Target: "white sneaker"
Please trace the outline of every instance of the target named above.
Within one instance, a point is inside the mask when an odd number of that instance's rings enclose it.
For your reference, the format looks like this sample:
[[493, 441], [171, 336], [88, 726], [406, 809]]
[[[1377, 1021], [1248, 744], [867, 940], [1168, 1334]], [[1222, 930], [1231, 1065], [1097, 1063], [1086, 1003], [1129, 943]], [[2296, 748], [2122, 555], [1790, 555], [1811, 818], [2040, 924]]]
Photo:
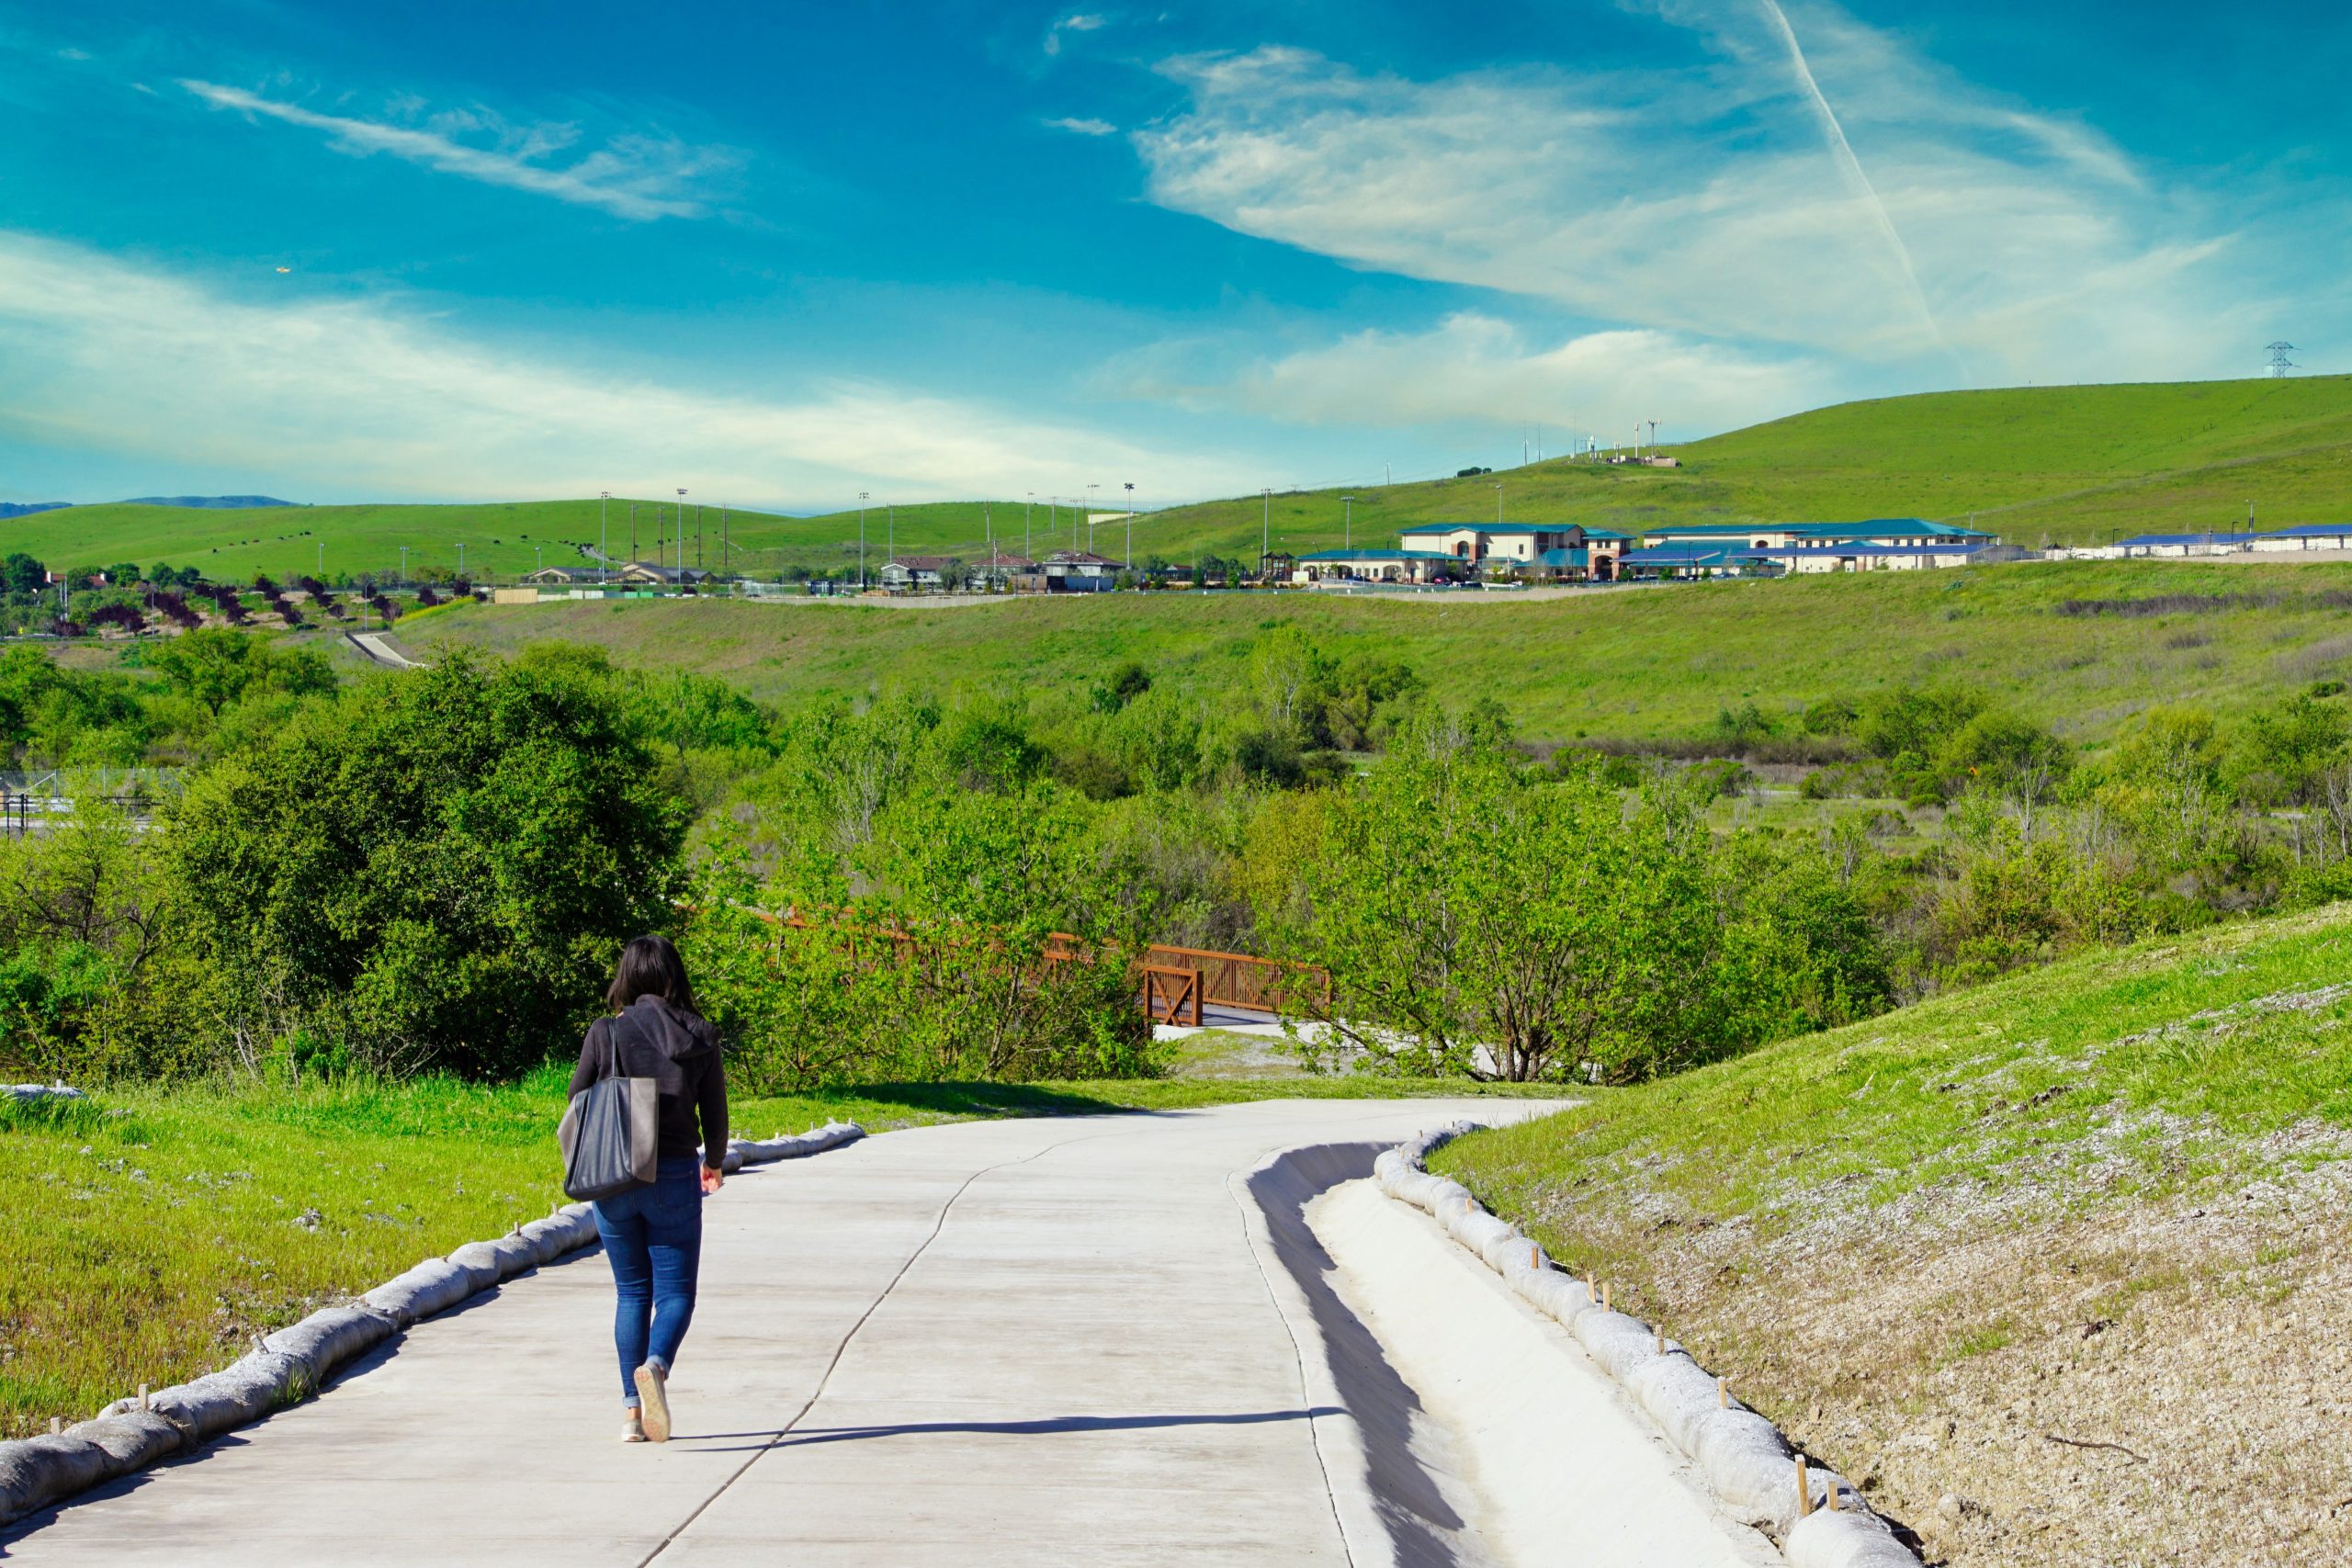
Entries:
[[641, 1443], [647, 1440], [639, 1412], [633, 1409], [627, 1413], [622, 1432], [619, 1440], [625, 1443]]
[[668, 1442], [672, 1434], [671, 1414], [666, 1401], [666, 1375], [662, 1369], [650, 1362], [636, 1369], [634, 1379], [641, 1402], [639, 1416], [645, 1439], [654, 1443]]

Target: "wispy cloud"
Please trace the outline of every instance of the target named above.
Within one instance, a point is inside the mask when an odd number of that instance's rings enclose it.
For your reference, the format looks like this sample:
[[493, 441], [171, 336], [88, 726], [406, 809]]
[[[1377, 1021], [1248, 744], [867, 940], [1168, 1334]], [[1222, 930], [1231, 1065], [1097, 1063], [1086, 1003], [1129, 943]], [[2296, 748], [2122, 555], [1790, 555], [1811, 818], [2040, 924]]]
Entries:
[[82, 248], [0, 230], [0, 361], [11, 366], [11, 395], [0, 406], [0, 433], [47, 448], [128, 454], [152, 462], [249, 472], [319, 497], [529, 497], [694, 484], [699, 493], [784, 506], [836, 504], [860, 489], [910, 502], [1065, 487], [1111, 476], [1148, 479], [1161, 496], [1231, 492], [1257, 480], [1218, 458], [1128, 442], [1080, 425], [1010, 413], [988, 404], [867, 381], [799, 378], [775, 397], [689, 389], [601, 359], [575, 364], [505, 352], [394, 303], [322, 300], [260, 304]]
[[1833, 6], [1792, 10], [1785, 33], [1763, 5], [1687, 6], [1650, 6], [1676, 24], [1706, 18], [1710, 58], [1684, 69], [1590, 73], [1545, 67], [1470, 72], [1424, 81], [1364, 71], [1282, 46], [1168, 62], [1161, 70], [1191, 92], [1188, 111], [1135, 137], [1155, 201], [1358, 266], [1536, 299], [1590, 321], [1710, 341], [1906, 368], [1923, 383], [1953, 376], [1945, 344], [1976, 381], [2224, 375], [2244, 366], [2265, 307], [2256, 285], [2217, 265], [2234, 232], [2188, 192], [2153, 192], [2125, 155], [2097, 131], [1979, 91]]
[[1057, 118], [1044, 121], [1047, 127], [1090, 137], [1105, 137], [1115, 133], [1118, 128], [1110, 122], [1093, 118]]
[[[332, 149], [359, 157], [385, 153], [449, 175], [594, 208], [631, 220], [703, 217], [710, 209], [696, 183], [739, 161], [729, 150], [689, 145], [673, 139], [626, 134], [567, 164], [551, 160], [578, 142], [578, 128], [564, 123], [513, 127], [485, 111], [465, 110], [436, 116], [422, 125], [326, 114], [232, 86], [183, 78], [179, 85], [215, 107], [326, 133]], [[412, 118], [424, 109], [420, 100], [409, 99], [393, 106]], [[490, 146], [459, 139], [468, 135], [489, 138]]]
[[1100, 30], [1107, 25], [1107, 18], [1100, 14], [1072, 13], [1057, 19], [1048, 29], [1042, 45], [1044, 52], [1050, 57], [1061, 53], [1065, 35]]
[[1556, 429], [1563, 447], [1571, 437], [1623, 435], [1641, 418], [1671, 417], [1684, 435], [1775, 417], [1825, 400], [1834, 384], [1827, 366], [1804, 357], [1753, 358], [1733, 349], [1650, 330], [1594, 332], [1547, 344], [1490, 313], [1461, 310], [1423, 332], [1363, 331], [1325, 344], [1235, 364], [1225, 344], [1170, 344], [1122, 357], [1102, 372], [1104, 389], [1204, 411], [1237, 412], [1314, 425], [1366, 427], [1474, 423], [1509, 426], [1541, 419]]

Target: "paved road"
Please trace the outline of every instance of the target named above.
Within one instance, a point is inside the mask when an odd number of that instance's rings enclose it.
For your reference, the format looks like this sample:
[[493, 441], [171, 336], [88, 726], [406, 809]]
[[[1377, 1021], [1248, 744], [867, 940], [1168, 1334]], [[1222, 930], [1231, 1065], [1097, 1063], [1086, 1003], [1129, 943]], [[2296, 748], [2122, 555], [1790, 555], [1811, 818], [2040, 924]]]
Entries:
[[608, 1270], [594, 1254], [526, 1277], [409, 1333], [311, 1403], [0, 1537], [6, 1564], [1369, 1564], [1385, 1556], [1375, 1542], [1344, 1542], [1333, 1492], [1361, 1482], [1327, 1479], [1317, 1429], [1341, 1419], [1302, 1392], [1322, 1380], [1314, 1328], [1254, 1236], [1232, 1176], [1288, 1145], [1401, 1137], [1466, 1113], [1498, 1121], [1534, 1109], [1494, 1101], [1288, 1101], [1161, 1115], [971, 1123], [885, 1135], [818, 1158], [744, 1173], [709, 1207], [699, 1314], [672, 1385], [680, 1437], [666, 1447], [620, 1445]]

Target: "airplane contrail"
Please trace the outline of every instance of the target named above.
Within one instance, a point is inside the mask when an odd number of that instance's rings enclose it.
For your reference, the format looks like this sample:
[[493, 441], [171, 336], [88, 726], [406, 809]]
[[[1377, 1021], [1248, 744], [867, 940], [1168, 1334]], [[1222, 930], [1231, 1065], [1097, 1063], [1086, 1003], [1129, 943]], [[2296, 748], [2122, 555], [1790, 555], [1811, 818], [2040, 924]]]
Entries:
[[1949, 355], [1952, 353], [1920, 287], [1911, 257], [1874, 187], [1851, 148], [1836, 114], [1817, 83], [1791, 25], [1778, 0], [1758, 0], [1787, 49], [1792, 69], [1808, 96], [1834, 158], [1847, 185], [1867, 200], [1882, 235], [1899, 265], [1917, 311], [1938, 346]]

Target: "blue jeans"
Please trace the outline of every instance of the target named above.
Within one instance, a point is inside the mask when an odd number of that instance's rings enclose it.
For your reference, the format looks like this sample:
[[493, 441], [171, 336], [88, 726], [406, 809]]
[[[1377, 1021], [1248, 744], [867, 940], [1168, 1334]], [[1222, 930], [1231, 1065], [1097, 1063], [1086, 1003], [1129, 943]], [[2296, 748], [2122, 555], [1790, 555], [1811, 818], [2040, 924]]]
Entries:
[[660, 1159], [655, 1184], [595, 1202], [595, 1219], [617, 1288], [615, 1336], [626, 1405], [639, 1405], [633, 1375], [639, 1365], [654, 1364], [666, 1372], [673, 1364], [694, 1313], [702, 1226], [702, 1194], [699, 1179], [700, 1156], [692, 1155]]

